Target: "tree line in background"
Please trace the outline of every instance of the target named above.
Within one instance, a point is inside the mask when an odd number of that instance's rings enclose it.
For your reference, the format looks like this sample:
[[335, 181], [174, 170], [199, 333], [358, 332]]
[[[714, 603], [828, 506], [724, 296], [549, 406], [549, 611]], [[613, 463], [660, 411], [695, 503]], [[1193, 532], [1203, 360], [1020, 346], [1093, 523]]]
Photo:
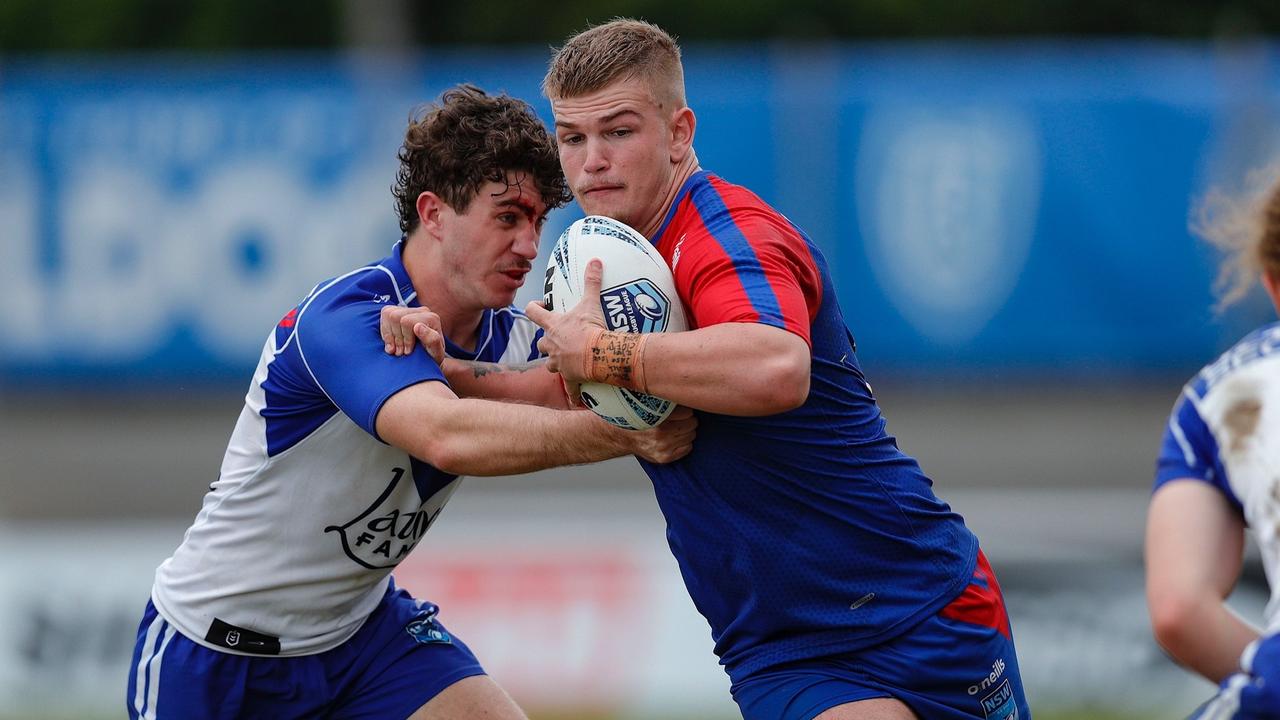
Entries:
[[512, 0], [417, 2], [410, 0], [1, 0], [0, 5], [0, 53], [81, 52], [128, 50], [320, 49], [347, 46], [404, 48], [465, 44], [557, 44], [573, 32], [616, 16], [642, 17], [662, 25], [685, 41], [737, 41], [761, 39], [860, 39], [930, 37], [1001, 37], [1035, 35], [1096, 36], [1114, 35], [1183, 38], [1280, 34], [1280, 3], [1275, 0], [1229, 0], [1225, 2], [1182, 0], [748, 0], [565, 0], [543, 4]]

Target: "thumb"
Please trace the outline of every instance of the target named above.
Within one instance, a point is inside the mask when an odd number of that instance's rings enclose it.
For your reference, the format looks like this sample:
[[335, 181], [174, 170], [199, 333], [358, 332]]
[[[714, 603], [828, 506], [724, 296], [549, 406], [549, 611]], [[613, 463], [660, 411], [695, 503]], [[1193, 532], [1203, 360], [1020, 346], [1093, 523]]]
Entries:
[[582, 301], [589, 301], [588, 306], [594, 309], [594, 315], [604, 316], [604, 311], [600, 309], [600, 288], [604, 283], [604, 263], [598, 258], [591, 258], [582, 275]]
[[603, 265], [602, 261], [597, 258], [592, 258], [588, 263], [584, 271], [583, 280], [583, 293], [582, 297], [585, 299], [590, 298], [595, 299], [599, 297], [602, 287]]
[[531, 320], [544, 329], [547, 329], [549, 321], [552, 319], [553, 313], [545, 309], [540, 301], [531, 301], [526, 306], [524, 311], [526, 316]]

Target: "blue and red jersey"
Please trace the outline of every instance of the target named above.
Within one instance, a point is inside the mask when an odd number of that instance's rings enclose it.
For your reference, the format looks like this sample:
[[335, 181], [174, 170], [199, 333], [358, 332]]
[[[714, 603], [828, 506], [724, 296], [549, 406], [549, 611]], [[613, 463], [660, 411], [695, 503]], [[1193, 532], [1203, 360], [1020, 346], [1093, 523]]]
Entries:
[[694, 328], [732, 322], [758, 323], [782, 328], [803, 338], [812, 350], [811, 382], [808, 400], [793, 411], [765, 417], [738, 417], [702, 412], [693, 452], [675, 464], [644, 464], [668, 524], [668, 539], [694, 603], [709, 622], [720, 660], [735, 682], [755, 671], [781, 663], [859, 650], [896, 636], [940, 610], [961, 593], [974, 575], [978, 542], [959, 516], [933, 494], [932, 482], [890, 436], [855, 355], [853, 338], [843, 319], [823, 256], [802, 231], [748, 190], [701, 171], [685, 182], [653, 241], [672, 269], [677, 289]]

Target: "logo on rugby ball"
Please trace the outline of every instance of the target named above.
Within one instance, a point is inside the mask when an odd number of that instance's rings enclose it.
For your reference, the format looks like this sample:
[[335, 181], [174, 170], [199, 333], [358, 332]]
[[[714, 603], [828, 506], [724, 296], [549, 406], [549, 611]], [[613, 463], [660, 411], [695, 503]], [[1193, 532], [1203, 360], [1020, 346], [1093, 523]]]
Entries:
[[609, 330], [640, 333], [661, 332], [666, 329], [670, 312], [670, 301], [654, 283], [644, 278], [602, 291], [601, 296], [601, 305]]

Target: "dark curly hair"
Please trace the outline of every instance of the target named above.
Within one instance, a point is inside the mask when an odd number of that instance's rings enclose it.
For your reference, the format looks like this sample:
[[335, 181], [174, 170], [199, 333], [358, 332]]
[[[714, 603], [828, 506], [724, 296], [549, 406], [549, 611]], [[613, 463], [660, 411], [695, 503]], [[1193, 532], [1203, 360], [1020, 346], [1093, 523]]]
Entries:
[[509, 171], [527, 173], [544, 203], [550, 208], [560, 207], [572, 197], [561, 169], [554, 140], [528, 103], [505, 94], [490, 96], [476, 86], [462, 83], [444, 92], [437, 103], [421, 107], [413, 113], [399, 154], [400, 166], [393, 188], [401, 229], [406, 235], [418, 226], [417, 199], [422, 192], [436, 192], [455, 212], [464, 213], [482, 185], [490, 181], [506, 184]]

